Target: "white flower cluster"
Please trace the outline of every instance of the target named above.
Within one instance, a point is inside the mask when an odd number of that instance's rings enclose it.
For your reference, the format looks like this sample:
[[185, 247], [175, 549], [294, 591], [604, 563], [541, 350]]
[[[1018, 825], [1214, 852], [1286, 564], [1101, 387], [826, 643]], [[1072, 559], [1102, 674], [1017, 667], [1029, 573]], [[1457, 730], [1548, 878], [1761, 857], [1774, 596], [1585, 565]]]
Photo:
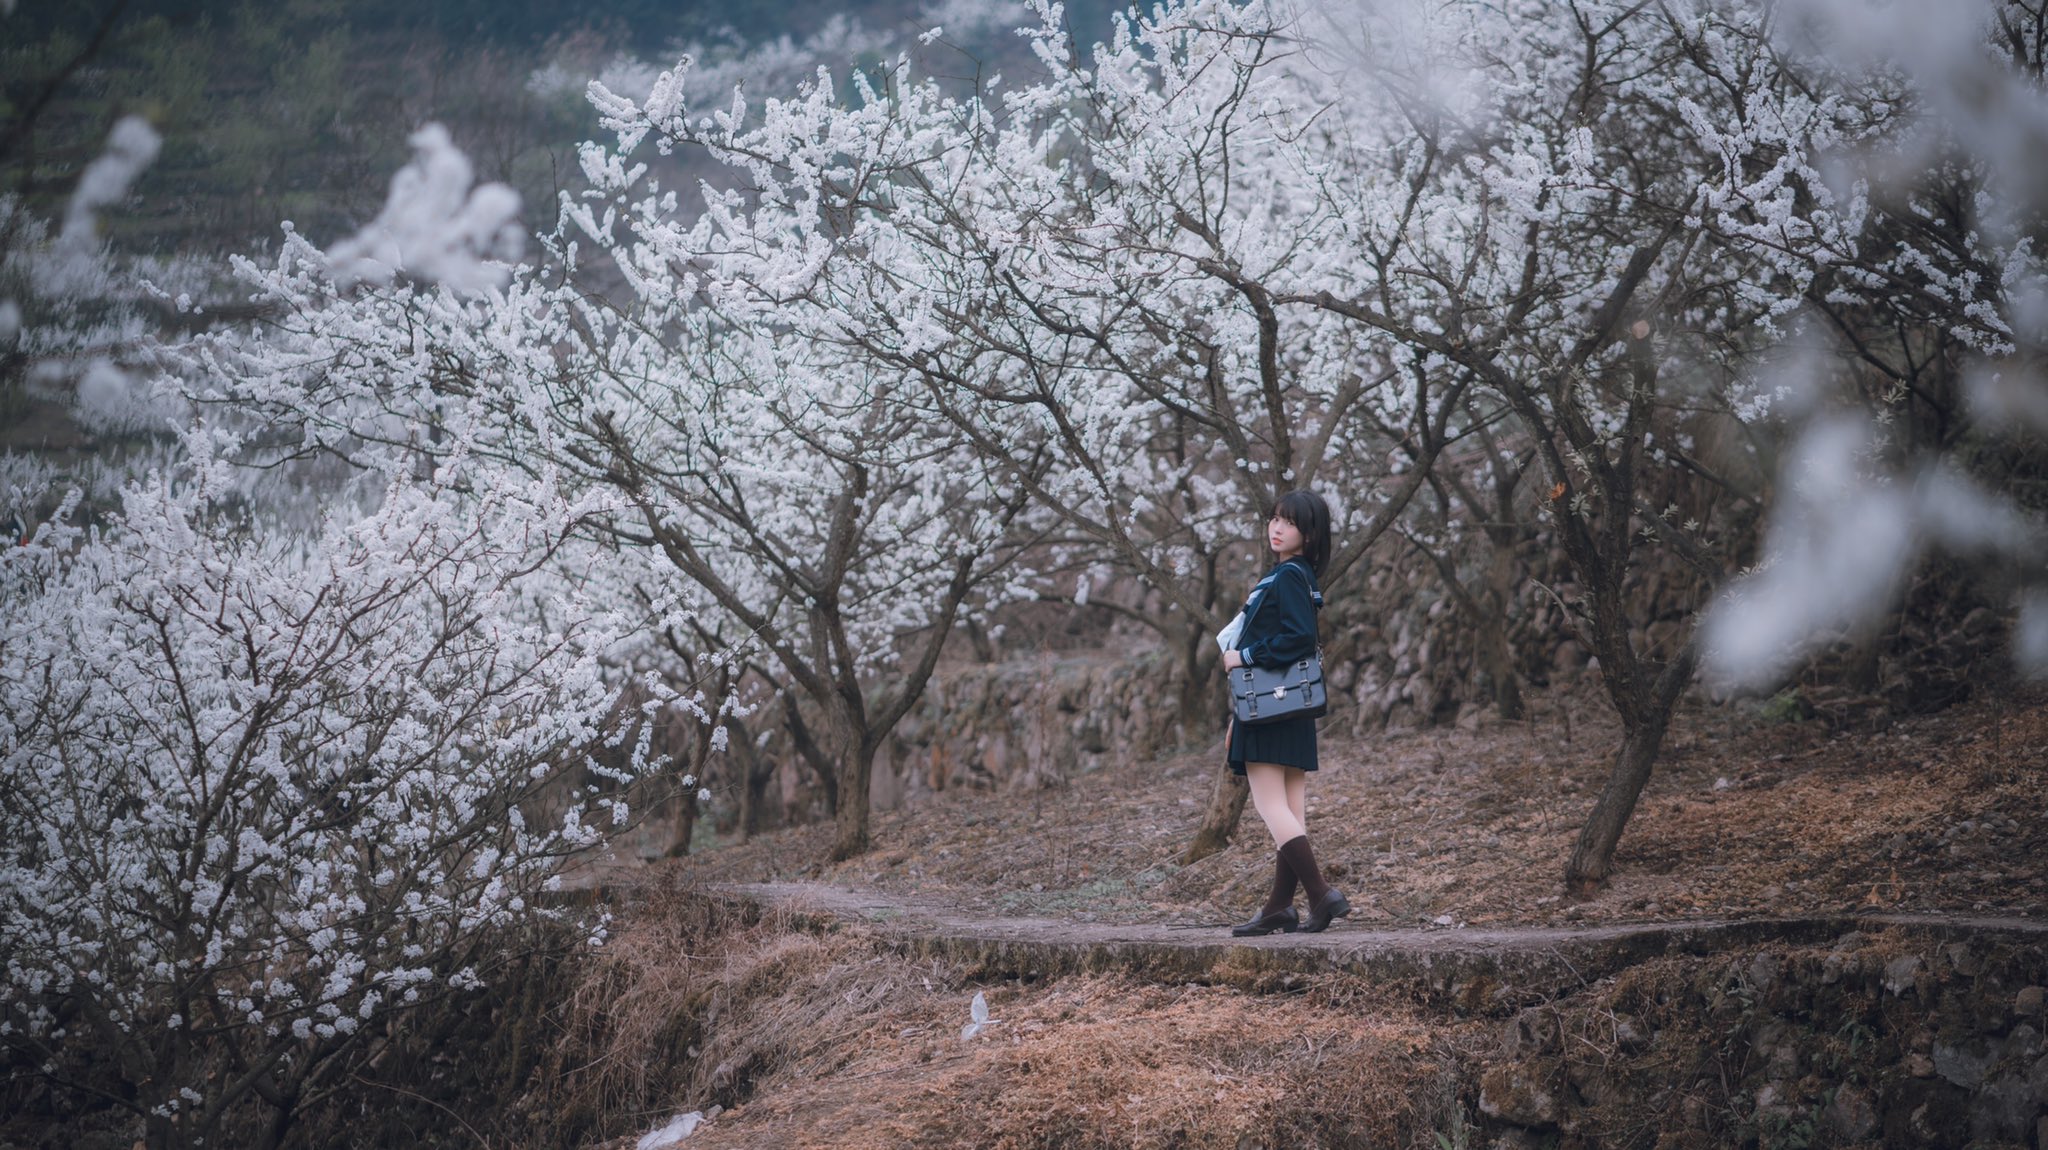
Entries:
[[465, 963], [482, 932], [525, 914], [562, 856], [596, 837], [573, 813], [550, 824], [534, 817], [537, 790], [603, 740], [613, 694], [599, 670], [608, 636], [602, 615], [558, 603], [566, 628], [532, 611], [533, 553], [502, 546], [507, 506], [500, 500], [457, 501], [439, 483], [393, 480], [372, 512], [333, 511], [313, 537], [250, 529], [231, 469], [195, 439], [186, 465], [130, 484], [117, 517], [88, 535], [57, 521], [0, 556], [6, 611], [0, 627], [0, 778], [0, 1030], [30, 1044], [60, 1042], [58, 1004], [81, 1003], [122, 1057], [158, 1065], [144, 1093], [173, 1089], [188, 1035], [233, 1043], [251, 1064], [346, 1036], [389, 1009], [478, 982]]

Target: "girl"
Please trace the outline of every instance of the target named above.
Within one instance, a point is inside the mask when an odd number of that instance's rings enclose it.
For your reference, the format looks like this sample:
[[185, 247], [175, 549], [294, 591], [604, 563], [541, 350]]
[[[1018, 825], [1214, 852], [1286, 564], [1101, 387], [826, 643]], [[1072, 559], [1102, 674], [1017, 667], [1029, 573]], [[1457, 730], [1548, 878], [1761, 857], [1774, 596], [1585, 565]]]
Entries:
[[[1263, 935], [1276, 931], [1321, 931], [1351, 908], [1343, 895], [1323, 882], [1305, 831], [1306, 775], [1318, 769], [1315, 720], [1305, 716], [1254, 725], [1231, 723], [1227, 759], [1232, 772], [1246, 776], [1255, 807], [1277, 847], [1274, 884], [1268, 899], [1254, 919], [1233, 928], [1234, 936]], [[1252, 590], [1239, 617], [1218, 639], [1225, 648], [1221, 665], [1226, 673], [1240, 666], [1286, 667], [1318, 649], [1316, 613], [1321, 601], [1318, 578], [1330, 552], [1330, 514], [1326, 502], [1313, 491], [1295, 490], [1278, 499], [1267, 522], [1267, 540], [1277, 562]], [[1299, 918], [1292, 902], [1297, 883], [1307, 896], [1307, 920]]]

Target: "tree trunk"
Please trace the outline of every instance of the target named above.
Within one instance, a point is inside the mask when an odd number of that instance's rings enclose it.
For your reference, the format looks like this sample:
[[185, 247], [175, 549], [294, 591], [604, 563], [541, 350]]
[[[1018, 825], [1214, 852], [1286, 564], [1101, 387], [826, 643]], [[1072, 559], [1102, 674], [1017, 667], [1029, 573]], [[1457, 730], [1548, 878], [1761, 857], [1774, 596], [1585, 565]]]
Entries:
[[1521, 690], [1519, 675], [1514, 666], [1514, 656], [1508, 644], [1506, 615], [1502, 609], [1495, 619], [1479, 627], [1479, 659], [1490, 681], [1491, 692], [1500, 718], [1509, 721], [1520, 721], [1526, 718], [1526, 709]]
[[824, 793], [828, 812], [836, 818], [840, 810], [839, 769], [812, 735], [793, 696], [785, 694], [784, 699], [786, 726], [801, 759], [810, 769]]
[[1216, 685], [1220, 657], [1211, 653], [1215, 648], [1209, 637], [1198, 630], [1193, 636], [1169, 643], [1179, 649], [1175, 717], [1176, 741], [1185, 745], [1190, 731], [1205, 731], [1213, 718], [1217, 697]]
[[1504, 721], [1519, 722], [1527, 719], [1527, 709], [1521, 691], [1519, 677], [1514, 671], [1509, 670], [1496, 680], [1496, 699], [1499, 717]]
[[1565, 872], [1566, 888], [1576, 893], [1589, 893], [1603, 885], [1611, 873], [1613, 856], [1620, 837], [1652, 772], [1680, 694], [1690, 680], [1697, 660], [1698, 640], [1694, 635], [1671, 664], [1666, 665], [1649, 691], [1635, 698], [1633, 707], [1622, 697], [1614, 699], [1624, 724], [1624, 738], [1607, 782], [1576, 843]]
[[765, 799], [765, 787], [762, 780], [752, 770], [743, 770], [738, 825], [741, 842], [750, 841], [762, 828], [762, 806]]
[[828, 857], [831, 862], [841, 862], [865, 853], [869, 846], [869, 816], [872, 767], [879, 746], [864, 734], [849, 740], [849, 748], [842, 761], [842, 772], [838, 786], [838, 805], [835, 817], [836, 837]]
[[[1488, 576], [1488, 593], [1494, 618], [1491, 625], [1483, 624], [1479, 627], [1483, 661], [1490, 664], [1488, 671], [1493, 680], [1494, 698], [1501, 720], [1522, 721], [1527, 715], [1513, 649], [1509, 639], [1510, 622], [1509, 613], [1519, 572], [1515, 549], [1516, 541], [1508, 531], [1490, 532], [1491, 560]], [[1511, 506], [1511, 489], [1502, 496], [1502, 505]]]
[[1239, 821], [1249, 793], [1246, 781], [1225, 766], [1221, 767], [1203, 823], [1180, 860], [1185, 866], [1226, 848]]
[[276, 1104], [263, 1144], [263, 1150], [277, 1150], [286, 1144], [286, 1140], [294, 1125], [297, 1117], [297, 1108], [293, 1099], [285, 1098]]
[[746, 842], [766, 828], [767, 787], [774, 777], [776, 763], [758, 753], [747, 729], [736, 720], [729, 719], [727, 723], [732, 760], [738, 771], [741, 784], [740, 808], [738, 821], [741, 840]]
[[[1222, 850], [1227, 846], [1239, 822], [1248, 797], [1248, 785], [1225, 766], [1221, 770], [1199, 829], [1182, 854], [1181, 863], [1189, 864]], [[1182, 671], [1184, 678], [1180, 685], [1178, 725], [1184, 742], [1187, 731], [1207, 731], [1218, 700], [1215, 677], [1217, 661], [1204, 660], [1206, 643], [1212, 649], [1208, 635], [1198, 632], [1183, 648]]]
[[701, 813], [696, 788], [683, 785], [682, 777], [678, 776], [672, 779], [673, 791], [670, 801], [674, 814], [675, 832], [664, 857], [673, 859], [688, 855], [696, 821]]
[[1651, 774], [1668, 722], [1668, 713], [1640, 725], [1628, 724], [1607, 782], [1583, 828], [1567, 864], [1565, 879], [1568, 888], [1577, 893], [1590, 893], [1606, 883], [1612, 868], [1612, 859], [1620, 837]]

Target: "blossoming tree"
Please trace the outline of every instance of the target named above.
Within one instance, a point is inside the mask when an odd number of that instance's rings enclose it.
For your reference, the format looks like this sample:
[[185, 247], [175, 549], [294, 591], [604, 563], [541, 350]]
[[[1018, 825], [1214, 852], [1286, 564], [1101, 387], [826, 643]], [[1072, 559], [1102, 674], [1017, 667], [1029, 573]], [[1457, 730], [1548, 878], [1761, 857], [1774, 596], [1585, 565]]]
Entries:
[[[375, 474], [431, 467], [458, 450], [482, 473], [544, 484], [604, 506], [581, 525], [606, 547], [623, 548], [657, 625], [695, 619], [704, 625], [675, 629], [727, 646], [720, 659], [769, 667], [822, 724], [827, 790], [839, 828], [836, 856], [866, 850], [871, 769], [883, 739], [919, 697], [961, 612], [1018, 592], [1031, 472], [1007, 480], [978, 465], [958, 432], [933, 417], [921, 391], [834, 345], [810, 316], [806, 260], [829, 258], [838, 241], [821, 241], [801, 260], [764, 267], [720, 241], [728, 204], [718, 196], [683, 229], [665, 222], [677, 205], [640, 167], [591, 145], [584, 156], [593, 191], [565, 206], [565, 227], [539, 261], [489, 293], [467, 296], [405, 281], [360, 287], [340, 281], [326, 256], [294, 236], [271, 265], [242, 265], [259, 295], [279, 312], [265, 328], [218, 340], [209, 351], [218, 382], [203, 397], [279, 428], [268, 449], [292, 457], [331, 452]], [[625, 215], [589, 207], [642, 185], [649, 198]], [[857, 138], [832, 143], [855, 154], [866, 144]], [[616, 276], [603, 295], [592, 281]]]
[[226, 1122], [257, 1099], [272, 1108], [269, 1145], [281, 1138], [298, 1111], [348, 1083], [347, 1069], [396, 1012], [479, 986], [501, 954], [491, 940], [532, 913], [564, 856], [599, 840], [582, 800], [552, 820], [540, 818], [537, 795], [605, 739], [614, 690], [600, 670], [611, 635], [603, 613], [533, 599], [565, 585], [532, 574], [561, 544], [573, 511], [493, 497], [459, 505], [446, 497], [459, 466], [427, 481], [395, 481], [369, 514], [335, 510], [309, 539], [250, 522], [239, 482], [198, 434], [186, 464], [129, 485], [116, 519], [88, 537], [55, 521], [0, 559], [7, 605], [0, 679], [0, 911], [0, 1037], [61, 1082], [104, 1091], [102, 1081], [70, 1079], [81, 1044], [110, 1059], [126, 1089], [110, 1099], [143, 1117], [152, 1147], [215, 1145]]
[[[743, 175], [747, 192], [714, 195], [710, 213], [676, 218], [669, 200], [649, 195], [618, 218], [640, 241], [634, 280], [671, 282], [686, 268], [694, 291], [755, 301], [757, 324], [787, 326], [841, 355], [920, 386], [928, 414], [948, 421], [984, 468], [1061, 520], [1066, 562], [1116, 570], [1149, 586], [1165, 609], [1145, 616], [1183, 661], [1184, 710], [1206, 709], [1216, 652], [1206, 637], [1230, 615], [1249, 566], [1236, 560], [1273, 497], [1290, 487], [1320, 484], [1338, 492], [1345, 541], [1326, 577], [1340, 579], [1415, 492], [1467, 383], [1405, 368], [1393, 342], [1335, 312], [1275, 308], [1273, 284], [1318, 280], [1342, 250], [1340, 217], [1317, 187], [1314, 116], [1330, 85], [1305, 90], [1263, 8], [1210, 3], [1172, 8], [1098, 50], [1092, 68], [1074, 60], [1052, 8], [1028, 32], [1045, 73], [1019, 88], [956, 94], [941, 81], [915, 76], [906, 57], [844, 102], [826, 77], [753, 113], [741, 100], [706, 116], [684, 101], [686, 73], [669, 74], [640, 102], [598, 89], [594, 97], [628, 150], [652, 136], [663, 149], [699, 146]], [[1222, 785], [1194, 854], [1219, 846], [1242, 808], [1243, 789]], [[1391, 477], [1376, 430], [1392, 425], [1419, 447], [1423, 465]], [[600, 189], [619, 196], [644, 176], [607, 154], [589, 168]], [[607, 224], [585, 210], [575, 217], [592, 236]]]

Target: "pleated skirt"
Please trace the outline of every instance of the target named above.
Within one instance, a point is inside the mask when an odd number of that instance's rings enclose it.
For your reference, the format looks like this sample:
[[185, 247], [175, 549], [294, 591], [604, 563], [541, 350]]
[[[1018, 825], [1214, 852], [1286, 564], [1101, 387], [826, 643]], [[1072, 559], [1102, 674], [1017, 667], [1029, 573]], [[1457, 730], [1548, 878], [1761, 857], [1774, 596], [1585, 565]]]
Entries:
[[1246, 762], [1268, 762], [1312, 772], [1318, 770], [1316, 718], [1299, 717], [1263, 724], [1250, 725], [1239, 723], [1233, 724], [1227, 758], [1230, 769], [1237, 774], [1244, 774]]

